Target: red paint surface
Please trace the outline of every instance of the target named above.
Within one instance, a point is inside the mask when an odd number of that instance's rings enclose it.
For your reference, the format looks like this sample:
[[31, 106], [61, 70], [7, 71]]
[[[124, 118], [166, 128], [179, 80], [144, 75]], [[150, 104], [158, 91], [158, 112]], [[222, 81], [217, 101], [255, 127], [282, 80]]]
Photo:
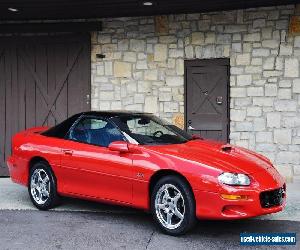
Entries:
[[[285, 202], [280, 206], [266, 209], [261, 207], [258, 195], [263, 191], [276, 189], [284, 186], [284, 180], [268, 160], [262, 156], [251, 151], [234, 146], [229, 150], [226, 144], [226, 150], [222, 150], [222, 144], [216, 142], [204, 140], [194, 140], [184, 144], [152, 146], [136, 145], [128, 144], [128, 152], [119, 152], [106, 148], [67, 140], [48, 137], [38, 134], [46, 128], [35, 128], [17, 134], [13, 139], [13, 154], [8, 160], [8, 165], [11, 177], [14, 182], [27, 186], [30, 162], [35, 157], [40, 157], [48, 161], [57, 179], [58, 193], [62, 195], [131, 206], [149, 210], [149, 195], [151, 178], [160, 171], [169, 170], [184, 176], [191, 186], [196, 202], [196, 213], [198, 218], [221, 219], [233, 219], [251, 217], [280, 211], [285, 207]], [[251, 185], [246, 187], [239, 187], [220, 184], [216, 178], [223, 172], [228, 172], [248, 174], [251, 180]], [[232, 201], [221, 198], [221, 194], [235, 194], [248, 196], [248, 200]], [[118, 148], [123, 145], [114, 145]]]

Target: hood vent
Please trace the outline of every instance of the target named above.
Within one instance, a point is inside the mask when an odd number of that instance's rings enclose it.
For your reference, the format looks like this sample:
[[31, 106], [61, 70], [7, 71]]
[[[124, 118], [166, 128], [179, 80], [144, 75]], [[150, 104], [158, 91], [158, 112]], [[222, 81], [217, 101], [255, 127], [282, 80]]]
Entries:
[[221, 146], [221, 150], [224, 152], [231, 152], [232, 149], [233, 151], [233, 149], [232, 145], [228, 144], [223, 145]]

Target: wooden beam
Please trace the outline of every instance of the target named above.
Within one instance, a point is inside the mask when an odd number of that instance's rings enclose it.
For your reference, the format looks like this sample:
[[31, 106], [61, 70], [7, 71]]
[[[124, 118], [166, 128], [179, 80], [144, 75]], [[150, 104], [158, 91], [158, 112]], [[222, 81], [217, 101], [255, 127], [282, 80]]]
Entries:
[[101, 31], [102, 29], [102, 23], [99, 21], [90, 21], [74, 22], [70, 22], [61, 21], [57, 22], [52, 22], [34, 23], [30, 22], [24, 23], [23, 22], [19, 23], [4, 23], [0, 24], [0, 33], [7, 33], [5, 34], [12, 33], [47, 33], [56, 32], [54, 33], [61, 32], [82, 32], [97, 31]]

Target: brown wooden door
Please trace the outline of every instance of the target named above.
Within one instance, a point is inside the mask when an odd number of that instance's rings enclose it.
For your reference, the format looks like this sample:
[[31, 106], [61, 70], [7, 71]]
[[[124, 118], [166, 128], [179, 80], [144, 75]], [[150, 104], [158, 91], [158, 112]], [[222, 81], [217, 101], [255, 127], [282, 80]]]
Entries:
[[186, 127], [187, 131], [193, 134], [199, 134], [204, 138], [227, 142], [228, 140], [229, 118], [229, 98], [228, 94], [229, 84], [229, 60], [225, 59], [214, 59], [208, 60], [193, 60], [185, 62], [185, 107]]
[[90, 37], [86, 34], [75, 34], [73, 35], [39, 36], [29, 37], [21, 36], [6, 38], [0, 38], [0, 152], [0, 176], [8, 174], [5, 161], [11, 150], [11, 138], [15, 133], [24, 129], [36, 126], [52, 126], [62, 121], [75, 113], [82, 111], [90, 110], [90, 103], [87, 99], [90, 95]]

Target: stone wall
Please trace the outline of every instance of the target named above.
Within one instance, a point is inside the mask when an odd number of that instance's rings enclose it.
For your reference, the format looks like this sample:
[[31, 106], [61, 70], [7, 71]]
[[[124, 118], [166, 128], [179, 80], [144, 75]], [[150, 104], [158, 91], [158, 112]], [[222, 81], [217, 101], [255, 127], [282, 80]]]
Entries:
[[[197, 14], [173, 15], [158, 17], [140, 17], [107, 19], [103, 19], [103, 31], [92, 35], [92, 110], [118, 109], [137, 110], [151, 112], [170, 120], [178, 119], [178, 114], [184, 114], [184, 59], [230, 58], [231, 69], [230, 84], [230, 95], [231, 99], [230, 108], [230, 137], [231, 143], [252, 149], [262, 153], [271, 159], [282, 173], [288, 177], [300, 175], [300, 86], [299, 71], [300, 49], [300, 36], [294, 37], [288, 35], [289, 17], [295, 13], [294, 5], [253, 9]], [[105, 59], [99, 59], [95, 57], [97, 53], [105, 54]]]

